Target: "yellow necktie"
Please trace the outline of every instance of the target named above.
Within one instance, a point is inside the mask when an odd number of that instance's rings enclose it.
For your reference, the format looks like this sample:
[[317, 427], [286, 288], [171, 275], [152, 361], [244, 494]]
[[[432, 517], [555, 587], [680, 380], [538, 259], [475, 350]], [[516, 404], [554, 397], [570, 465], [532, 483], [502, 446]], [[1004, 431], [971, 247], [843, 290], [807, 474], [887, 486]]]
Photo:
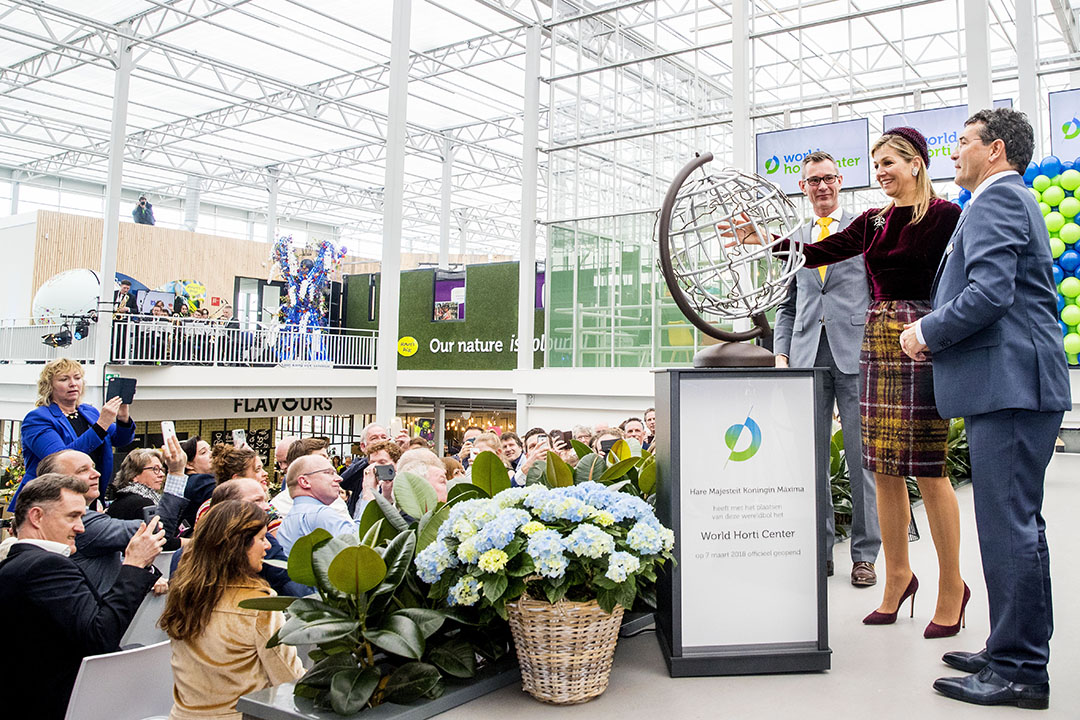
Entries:
[[[829, 227], [833, 219], [827, 216], [818, 218], [816, 223], [820, 228], [820, 232], [815, 242], [821, 241], [830, 235]], [[826, 271], [826, 266], [822, 265], [817, 268], [821, 278], [822, 282], [824, 282]]]

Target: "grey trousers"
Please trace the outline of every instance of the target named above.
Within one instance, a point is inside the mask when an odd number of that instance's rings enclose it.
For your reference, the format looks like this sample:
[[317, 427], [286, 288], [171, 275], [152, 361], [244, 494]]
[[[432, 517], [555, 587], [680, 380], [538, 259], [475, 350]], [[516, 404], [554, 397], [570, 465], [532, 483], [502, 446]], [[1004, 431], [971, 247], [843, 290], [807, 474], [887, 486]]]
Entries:
[[[850, 549], [852, 562], [875, 562], [881, 545], [881, 538], [876, 505], [876, 487], [873, 473], [863, 468], [861, 463], [862, 453], [858, 374], [844, 374], [836, 367], [826, 335], [823, 328], [814, 367], [827, 368], [820, 404], [817, 408], [818, 422], [831, 429], [834, 404], [838, 408], [844, 441], [845, 456], [851, 482], [852, 504], [852, 531]], [[828, 540], [827, 558], [832, 561], [835, 538], [835, 520], [830, 486], [826, 485], [824, 501], [828, 510], [826, 525]], [[825, 456], [829, 456], [829, 447], [825, 448]]]

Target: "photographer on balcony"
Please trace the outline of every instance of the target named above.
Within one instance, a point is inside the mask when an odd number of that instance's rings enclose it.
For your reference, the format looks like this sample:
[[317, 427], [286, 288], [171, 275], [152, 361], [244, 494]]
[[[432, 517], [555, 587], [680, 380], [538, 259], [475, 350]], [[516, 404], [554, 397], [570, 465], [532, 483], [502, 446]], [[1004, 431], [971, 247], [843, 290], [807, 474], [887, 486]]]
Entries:
[[153, 226], [155, 223], [152, 206], [145, 196], [140, 196], [137, 206], [133, 209], [132, 214], [135, 223], [140, 224]]

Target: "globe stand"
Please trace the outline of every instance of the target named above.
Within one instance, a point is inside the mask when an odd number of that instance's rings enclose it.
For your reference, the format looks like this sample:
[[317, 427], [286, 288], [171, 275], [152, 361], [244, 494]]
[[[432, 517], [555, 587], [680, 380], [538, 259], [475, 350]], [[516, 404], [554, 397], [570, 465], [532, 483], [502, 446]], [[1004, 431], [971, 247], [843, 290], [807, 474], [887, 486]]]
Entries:
[[698, 368], [718, 368], [775, 367], [775, 355], [763, 347], [739, 342], [722, 342], [715, 345], [707, 347], [696, 353], [693, 359], [693, 367]]

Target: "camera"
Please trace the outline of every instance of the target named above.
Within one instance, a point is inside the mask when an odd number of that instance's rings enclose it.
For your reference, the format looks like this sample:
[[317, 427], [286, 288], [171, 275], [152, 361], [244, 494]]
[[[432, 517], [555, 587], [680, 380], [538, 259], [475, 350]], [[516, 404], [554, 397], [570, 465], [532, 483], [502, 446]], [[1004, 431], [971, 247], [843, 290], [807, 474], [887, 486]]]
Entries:
[[395, 476], [395, 468], [391, 465], [375, 465], [375, 473], [379, 482], [392, 482]]

